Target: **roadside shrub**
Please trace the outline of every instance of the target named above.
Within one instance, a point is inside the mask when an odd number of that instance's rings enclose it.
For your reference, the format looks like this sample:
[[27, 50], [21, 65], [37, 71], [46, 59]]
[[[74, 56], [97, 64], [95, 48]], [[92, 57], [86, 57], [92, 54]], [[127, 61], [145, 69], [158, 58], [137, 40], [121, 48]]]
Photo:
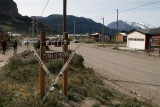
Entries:
[[85, 99], [82, 95], [73, 93], [71, 92], [69, 92], [68, 95], [68, 99], [75, 102], [80, 102]]
[[34, 44], [34, 46], [35, 48], [40, 49], [40, 40], [38, 40], [38, 42]]
[[82, 67], [83, 68], [84, 67], [83, 62], [84, 64], [84, 59], [81, 55], [75, 54], [72, 59], [70, 63], [72, 66], [77, 67]]
[[48, 60], [48, 63], [47, 61], [46, 65], [48, 69], [51, 73], [59, 73], [59, 72], [61, 69], [63, 65], [63, 64], [62, 60], [56, 59], [52, 60]]
[[[40, 40], [38, 40], [38, 42], [34, 44], [34, 46], [36, 49], [40, 49]], [[49, 48], [50, 47], [46, 46], [46, 50], [49, 50]]]
[[11, 71], [6, 72], [5, 75], [7, 77], [8, 77], [17, 82], [20, 83], [26, 82], [32, 80], [34, 78], [38, 78], [39, 76], [38, 67], [34, 66], [33, 65], [31, 69], [31, 65], [30, 67], [25, 67]]
[[14, 57], [10, 59], [9, 62], [4, 68], [11, 70], [14, 70], [22, 66], [28, 64], [26, 62], [22, 61], [22, 59], [15, 57]]
[[121, 107], [152, 107], [152, 105], [151, 104], [147, 104], [146, 102], [146, 104], [143, 102], [138, 101], [136, 98], [132, 98], [134, 99], [129, 99], [124, 102], [124, 103], [116, 105], [114, 106]]
[[8, 86], [4, 86], [0, 85], [0, 107], [3, 107], [4, 104], [9, 104], [9, 102], [11, 102], [13, 98], [13, 94], [11, 90], [13, 89], [9, 90], [10, 89], [6, 87]]
[[11, 58], [8, 64], [3, 67], [5, 68], [3, 68], [6, 72], [4, 74], [5, 76], [10, 78], [15, 81], [21, 83], [26, 82], [30, 80], [32, 80], [32, 78], [36, 78], [34, 79], [38, 78], [39, 74], [38, 69], [39, 71], [39, 67], [37, 61], [34, 59], [33, 58], [28, 61], [23, 60], [19, 58], [15, 59], [17, 58]]

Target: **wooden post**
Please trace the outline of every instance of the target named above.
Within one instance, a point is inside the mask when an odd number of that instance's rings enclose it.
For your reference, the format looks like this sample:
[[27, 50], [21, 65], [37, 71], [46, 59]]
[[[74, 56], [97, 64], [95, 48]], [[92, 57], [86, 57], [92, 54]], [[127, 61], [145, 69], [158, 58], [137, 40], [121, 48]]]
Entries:
[[0, 30], [0, 47], [1, 45], [2, 37], [1, 32]]
[[102, 29], [103, 33], [103, 48], [104, 46], [104, 16], [103, 19], [103, 31]]
[[[42, 67], [41, 65], [40, 68], [40, 96], [42, 100], [45, 94], [45, 72], [43, 68]], [[41, 59], [42, 59], [42, 54], [45, 53], [46, 47], [47, 46], [42, 46], [42, 41], [46, 40], [45, 39], [45, 34], [46, 33], [42, 32], [40, 34], [41, 37], [40, 42], [40, 55]], [[44, 62], [46, 60], [42, 60]]]
[[118, 8], [117, 11], [117, 47], [115, 48], [118, 48]]
[[[63, 76], [63, 92], [66, 97], [68, 96], [67, 86], [68, 80], [68, 72], [69, 71], [65, 70]], [[64, 32], [63, 37], [63, 39], [68, 40], [68, 33], [66, 32]], [[68, 45], [63, 45], [63, 52], [67, 52], [68, 50]], [[63, 60], [63, 64], [65, 64], [67, 62], [68, 58], [64, 58]]]
[[63, 35], [65, 31], [66, 33], [66, 12], [67, 4], [67, 0], [63, 0]]
[[[67, 0], [63, 0], [63, 39], [68, 40], [68, 33], [66, 31], [66, 12], [67, 4]], [[63, 92], [66, 97], [68, 96], [67, 85], [67, 78], [68, 74], [67, 76], [67, 70], [65, 70], [63, 76]], [[68, 51], [68, 45], [63, 45], [63, 51], [66, 52]], [[68, 58], [64, 58], [63, 60], [63, 64], [65, 64], [67, 62]]]

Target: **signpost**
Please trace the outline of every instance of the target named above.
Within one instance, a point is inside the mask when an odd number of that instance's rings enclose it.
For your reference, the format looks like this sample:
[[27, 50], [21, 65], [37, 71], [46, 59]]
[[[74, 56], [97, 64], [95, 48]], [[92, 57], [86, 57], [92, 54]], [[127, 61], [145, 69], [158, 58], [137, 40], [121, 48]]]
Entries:
[[42, 54], [42, 58], [43, 60], [48, 59], [54, 59], [61, 58], [65, 58], [69, 57], [69, 53], [67, 52], [58, 52], [54, 53], [46, 53]]
[[[63, 75], [63, 79], [64, 78], [64, 74], [66, 70], [65, 70], [73, 57], [75, 53], [78, 49], [80, 46], [79, 44], [71, 54], [66, 62], [57, 76], [54, 82], [53, 81], [48, 91], [45, 96], [44, 95], [43, 101], [45, 101], [50, 93], [54, 91], [57, 83], [60, 77]], [[66, 102], [68, 102], [66, 96], [67, 95], [63, 96], [62, 96]], [[60, 91], [62, 90], [59, 91], [61, 95], [64, 94]]]
[[64, 45], [69, 45], [70, 43], [70, 41], [68, 40], [62, 39], [58, 39], [56, 40], [51, 40], [43, 41], [42, 45], [44, 46], [48, 46], [55, 45], [56, 47], [60, 47]]
[[150, 53], [153, 52], [159, 54], [160, 54], [160, 41], [159, 43], [160, 39], [160, 38], [156, 37], [154, 38], [149, 38], [148, 49], [149, 57], [150, 55]]
[[[40, 95], [42, 100], [45, 94], [45, 72], [42, 66], [40, 66]], [[42, 44], [45, 39], [45, 33], [43, 32], [41, 32], [40, 37], [41, 35], [40, 46], [40, 54], [41, 60], [43, 58], [43, 54], [45, 53], [46, 48], [47, 47], [42, 45]], [[44, 62], [46, 60], [42, 60]]]
[[[68, 93], [67, 90], [67, 71], [66, 69], [69, 63], [74, 55], [76, 50], [77, 50], [80, 45], [79, 44], [75, 51], [73, 51], [68, 60], [68, 56], [69, 56], [68, 50], [68, 46], [70, 43], [68, 37], [68, 33], [66, 31], [66, 10], [67, 0], [63, 0], [63, 39], [59, 39], [51, 41], [51, 40], [46, 41], [45, 34], [44, 32], [41, 32], [40, 45], [40, 58], [32, 46], [31, 51], [36, 58], [40, 65], [40, 92], [41, 100], [42, 98], [44, 102], [47, 97], [48, 97], [49, 93], [53, 91], [54, 89], [58, 89], [56, 84], [61, 76], [63, 75], [63, 93], [60, 89], [59, 91], [62, 96], [66, 102], [67, 100]], [[54, 81], [53, 77], [46, 67], [44, 63], [46, 59], [56, 59], [59, 58], [63, 58], [63, 62], [64, 66], [63, 67], [59, 73], [55, 80]], [[50, 45], [54, 45], [58, 47], [62, 47], [63, 52], [51, 53], [45, 53], [46, 47], [47, 46], [52, 46]], [[49, 91], [45, 94], [45, 73], [49, 76], [52, 81], [51, 87], [50, 87]]]
[[[1, 31], [0, 31], [0, 45], [2, 40], [2, 35], [1, 35]], [[0, 46], [1, 46], [1, 45]]]
[[[46, 46], [42, 45], [45, 40], [45, 33], [43, 32], [41, 32], [41, 40], [40, 44], [41, 48], [40, 46], [41, 54], [40, 52], [41, 57], [40, 58], [36, 51], [33, 47], [29, 47], [29, 48], [31, 52], [35, 57], [38, 62], [39, 62], [40, 66], [40, 92], [41, 98], [43, 101], [44, 103], [48, 97], [48, 95], [56, 89], [58, 89], [60, 94], [63, 98], [65, 102], [68, 102], [68, 100], [65, 93], [58, 87], [57, 83], [59, 79], [59, 78], [63, 76], [63, 80], [65, 77], [65, 81], [67, 78], [66, 75], [67, 77], [66, 69], [69, 64], [75, 53], [78, 49], [80, 47], [80, 43], [71, 54], [70, 57], [68, 51], [64, 50], [67, 49], [68, 49], [68, 45], [66, 43], [67, 48], [65, 48], [64, 49], [65, 45], [63, 45], [64, 51], [64, 52], [49, 53], [45, 53], [45, 47]], [[59, 58], [64, 58], [65, 62], [64, 65], [59, 73], [55, 79], [54, 79], [52, 74], [51, 74], [47, 68], [44, 63], [46, 59], [56, 59]], [[47, 93], [45, 95], [45, 73], [49, 76], [52, 82], [52, 83]], [[63, 84], [63, 90], [65, 87], [65, 92], [67, 89], [67, 82], [66, 80]], [[68, 33], [63, 34], [66, 35], [68, 35]]]
[[[66, 18], [67, 4], [67, 0], [63, 0], [63, 39], [68, 40], [68, 33], [66, 31]], [[63, 80], [63, 92], [67, 98], [68, 95], [67, 86], [67, 80], [68, 82], [67, 78], [68, 72], [67, 70], [64, 71]], [[68, 45], [63, 45], [63, 52], [67, 52], [68, 50]], [[66, 62], [67, 62], [68, 58], [64, 58], [63, 61], [64, 66]]]

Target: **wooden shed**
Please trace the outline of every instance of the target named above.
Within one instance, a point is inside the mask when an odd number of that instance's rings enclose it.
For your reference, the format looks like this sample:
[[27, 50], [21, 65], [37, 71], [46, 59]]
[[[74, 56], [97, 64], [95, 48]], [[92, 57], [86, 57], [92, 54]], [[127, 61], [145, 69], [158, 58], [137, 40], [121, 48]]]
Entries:
[[[99, 41], [103, 41], [103, 34], [99, 32], [95, 32], [89, 35], [89, 37], [93, 39], [93, 40], [98, 42]], [[107, 41], [105, 42], [109, 41], [108, 42], [111, 41], [111, 35], [107, 34], [104, 34], [104, 41]]]
[[116, 36], [116, 41], [121, 42], [127, 41], [127, 37], [126, 33], [118, 33]]

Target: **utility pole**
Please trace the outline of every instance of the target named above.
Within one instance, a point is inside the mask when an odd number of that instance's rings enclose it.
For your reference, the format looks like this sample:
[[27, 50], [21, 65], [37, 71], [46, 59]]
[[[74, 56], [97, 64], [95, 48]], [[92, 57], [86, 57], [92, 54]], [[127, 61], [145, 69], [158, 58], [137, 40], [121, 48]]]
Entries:
[[58, 36], [59, 34], [59, 23], [58, 25]]
[[103, 18], [103, 48], [104, 46], [104, 16]]
[[74, 21], [74, 40], [75, 38], [75, 19]]
[[34, 17], [32, 17], [32, 37], [34, 37]]
[[39, 33], [38, 28], [38, 21], [37, 23], [37, 38]]
[[[67, 4], [67, 0], [63, 0], [63, 39], [68, 40], [68, 33], [66, 31], [66, 12]], [[68, 76], [68, 72], [69, 71], [65, 70], [63, 76], [63, 92], [66, 97], [68, 96], [67, 86], [68, 82], [68, 78], [67, 80]], [[68, 50], [68, 45], [63, 45], [63, 52], [67, 52]], [[63, 64], [65, 64], [67, 62], [68, 58], [64, 58], [63, 60]]]
[[117, 36], [116, 34], [117, 40], [117, 44], [116, 48], [118, 48], [118, 8], [117, 10]]
[[[0, 29], [0, 42], [1, 44], [2, 38], [2, 34]], [[2, 45], [0, 45], [0, 46], [1, 46]]]

